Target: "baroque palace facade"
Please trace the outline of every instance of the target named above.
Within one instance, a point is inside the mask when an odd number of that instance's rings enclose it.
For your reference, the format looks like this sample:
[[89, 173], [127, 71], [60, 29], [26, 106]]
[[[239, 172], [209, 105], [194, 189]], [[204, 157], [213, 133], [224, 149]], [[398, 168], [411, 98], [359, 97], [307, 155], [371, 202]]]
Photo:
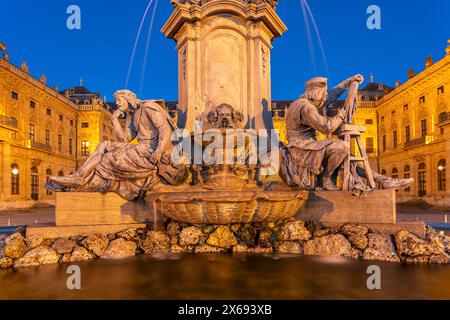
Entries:
[[0, 208], [29, 206], [39, 202], [51, 202], [55, 199], [53, 194], [44, 189], [44, 184], [50, 175], [64, 175], [74, 172], [84, 159], [94, 151], [99, 142], [104, 139], [114, 140], [110, 123], [111, 119], [110, 107], [101, 99], [98, 93], [92, 93], [81, 85], [58, 92], [57, 86], [51, 88], [47, 86], [45, 74], [38, 79], [30, 75], [29, 69], [25, 61], [19, 68], [9, 62], [9, 56], [4, 45], [0, 43], [0, 51], [4, 52], [0, 60]]

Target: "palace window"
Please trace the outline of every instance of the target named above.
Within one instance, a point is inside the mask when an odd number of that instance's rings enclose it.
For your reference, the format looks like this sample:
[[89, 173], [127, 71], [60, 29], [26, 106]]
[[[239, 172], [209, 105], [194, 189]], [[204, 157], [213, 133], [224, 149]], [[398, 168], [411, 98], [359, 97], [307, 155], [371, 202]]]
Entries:
[[31, 198], [34, 200], [38, 200], [39, 198], [39, 180], [38, 171], [37, 167], [33, 166], [31, 169]]
[[408, 104], [406, 104], [403, 106], [403, 110], [405, 111], [408, 111], [409, 107]]
[[18, 195], [19, 193], [19, 167], [16, 165], [18, 164], [12, 164], [11, 167], [11, 194], [14, 195]]
[[62, 135], [59, 134], [58, 137], [58, 151], [61, 152], [62, 152]]
[[18, 100], [18, 93], [17, 93], [13, 91], [11, 93], [11, 98], [14, 100]]
[[62, 121], [64, 120], [64, 116], [60, 114], [59, 116], [59, 120]]
[[366, 152], [369, 153], [373, 153], [374, 151], [374, 142], [373, 137], [366, 137]]
[[366, 125], [372, 125], [373, 123], [373, 119], [366, 119], [365, 122]]
[[382, 175], [386, 175], [387, 173], [385, 169], [382, 169], [381, 174]]
[[423, 162], [419, 164], [418, 169], [418, 196], [421, 197], [426, 196], [426, 164]]
[[397, 148], [398, 143], [397, 138], [397, 131], [394, 131], [393, 134], [393, 147], [394, 149]]
[[61, 169], [58, 173], [58, 176], [64, 176], [64, 173]]
[[70, 126], [73, 127], [74, 123], [74, 121], [72, 120], [70, 120]]
[[35, 128], [34, 124], [29, 124], [29, 140], [30, 138], [31, 142], [34, 142], [35, 140]]
[[445, 159], [441, 159], [438, 163], [438, 191], [446, 191], [446, 161]]
[[88, 128], [89, 127], [89, 123], [87, 122], [82, 122], [81, 124], [81, 128]]
[[392, 178], [397, 179], [398, 179], [398, 170], [395, 166], [392, 170]]
[[30, 103], [29, 105], [31, 106], [29, 107], [34, 109], [36, 106], [36, 105], [35, 101], [32, 101], [30, 100], [29, 104]]
[[[408, 165], [407, 164], [404, 168], [404, 178], [406, 179], [410, 178], [410, 166]], [[403, 190], [406, 192], [410, 192], [411, 188], [409, 187]]]
[[421, 137], [424, 138], [426, 137], [427, 133], [427, 124], [426, 119], [422, 119], [424, 120], [421, 120]]
[[391, 117], [394, 118], [395, 118], [396, 112], [394, 109], [391, 113]]
[[47, 109], [46, 111], [47, 115], [51, 115], [52, 114], [52, 110], [48, 108]]
[[50, 143], [50, 130], [45, 130], [45, 144], [48, 146], [52, 145]]
[[73, 153], [73, 139], [71, 138], [69, 138], [69, 154], [72, 155]]
[[[50, 181], [50, 176], [52, 176], [52, 172], [51, 169], [47, 169], [46, 172], [46, 182], [49, 183]], [[53, 192], [47, 189], [46, 192], [47, 195], [51, 195], [52, 193]]]
[[382, 145], [383, 151], [386, 151], [387, 147], [386, 139], [386, 135], [383, 135], [382, 138]]
[[383, 115], [380, 119], [380, 122], [383, 123], [384, 123], [384, 117]]
[[421, 104], [425, 103], [425, 96], [421, 96], [419, 99], [419, 104]]
[[89, 141], [85, 140], [82, 140], [81, 143], [81, 155], [84, 156], [88, 156], [89, 154]]
[[408, 143], [411, 141], [410, 126], [406, 126], [405, 129], [405, 142]]
[[444, 90], [444, 86], [442, 86], [437, 89], [437, 94], [439, 95], [444, 94], [445, 88]]

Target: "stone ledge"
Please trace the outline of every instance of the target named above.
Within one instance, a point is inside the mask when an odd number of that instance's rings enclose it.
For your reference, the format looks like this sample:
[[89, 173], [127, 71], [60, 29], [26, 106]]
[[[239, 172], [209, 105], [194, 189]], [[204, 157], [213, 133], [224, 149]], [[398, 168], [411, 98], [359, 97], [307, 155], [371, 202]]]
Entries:
[[26, 229], [26, 237], [28, 238], [32, 236], [41, 236], [46, 239], [67, 238], [75, 236], [86, 236], [96, 234], [111, 234], [130, 229], [134, 229], [145, 228], [147, 224], [137, 223], [133, 223], [131, 224], [113, 224], [109, 225], [73, 226], [31, 226]]

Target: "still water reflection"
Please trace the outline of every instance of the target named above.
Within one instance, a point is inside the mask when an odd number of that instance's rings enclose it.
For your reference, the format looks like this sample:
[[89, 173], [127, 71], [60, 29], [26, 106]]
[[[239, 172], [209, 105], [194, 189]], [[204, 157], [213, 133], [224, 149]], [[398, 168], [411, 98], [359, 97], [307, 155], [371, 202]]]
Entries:
[[373, 262], [351, 260], [343, 258], [298, 257], [277, 255], [263, 256], [190, 255], [160, 256], [141, 256], [123, 260], [98, 260], [94, 262], [77, 263], [81, 268], [81, 290], [68, 290], [66, 286], [67, 275], [66, 271], [67, 265], [53, 265], [27, 269], [0, 271], [0, 299], [394, 299], [450, 299], [450, 267], [434, 265], [428, 266], [375, 263], [381, 267], [382, 275], [382, 290], [369, 291], [366, 286], [367, 275], [366, 270]]

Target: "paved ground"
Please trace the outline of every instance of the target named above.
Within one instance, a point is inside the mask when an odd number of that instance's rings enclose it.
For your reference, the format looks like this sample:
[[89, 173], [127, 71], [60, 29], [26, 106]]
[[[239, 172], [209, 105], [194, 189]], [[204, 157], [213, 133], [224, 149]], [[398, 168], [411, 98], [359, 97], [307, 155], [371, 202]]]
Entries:
[[[0, 211], [0, 227], [3, 226], [25, 225], [39, 223], [54, 223], [54, 207], [50, 206], [45, 207], [39, 207], [27, 209], [19, 209], [11, 211]], [[400, 206], [399, 205], [397, 217], [398, 221], [423, 221], [427, 222], [450, 223], [450, 210], [436, 210], [429, 208], [409, 206], [408, 207]]]

